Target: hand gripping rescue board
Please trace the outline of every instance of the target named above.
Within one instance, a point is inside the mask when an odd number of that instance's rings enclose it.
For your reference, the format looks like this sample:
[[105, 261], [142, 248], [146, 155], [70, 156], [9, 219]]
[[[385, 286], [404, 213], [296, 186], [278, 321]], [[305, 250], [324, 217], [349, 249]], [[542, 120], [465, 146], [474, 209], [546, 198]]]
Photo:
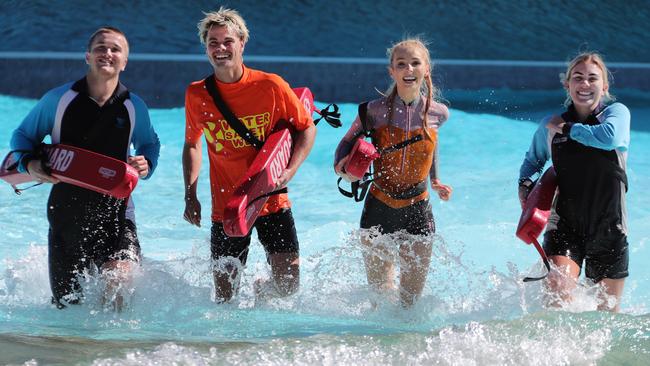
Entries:
[[[122, 161], [80, 148], [63, 144], [43, 145], [47, 158], [47, 163], [52, 175], [61, 181], [118, 198], [125, 198], [129, 196], [137, 184], [138, 180], [138, 173], [134, 168]], [[0, 179], [5, 180], [18, 192], [16, 185], [34, 181], [31, 175], [18, 172], [15, 153], [9, 153], [4, 159], [0, 168]]]

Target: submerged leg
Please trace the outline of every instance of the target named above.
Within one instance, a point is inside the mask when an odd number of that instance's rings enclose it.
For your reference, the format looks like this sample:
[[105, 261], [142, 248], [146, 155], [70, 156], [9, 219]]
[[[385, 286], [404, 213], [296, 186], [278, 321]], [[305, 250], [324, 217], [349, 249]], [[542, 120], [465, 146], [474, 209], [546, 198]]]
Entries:
[[[614, 312], [619, 312], [620, 308], [620, 303], [621, 297], [623, 292], [625, 279], [614, 279], [604, 278], [599, 284], [605, 289], [606, 296], [601, 296], [600, 300], [601, 300], [598, 306], [598, 310], [604, 310]], [[615, 301], [610, 301], [610, 297], [614, 297]]]
[[66, 244], [63, 239], [57, 235], [50, 228], [48, 237], [49, 241], [48, 250], [48, 261], [50, 285], [53, 297], [52, 302], [60, 309], [64, 308], [68, 304], [78, 304], [81, 296], [81, 287], [77, 278], [80, 266], [80, 250], [68, 250], [69, 245]]
[[230, 301], [234, 295], [238, 292], [241, 275], [241, 271], [243, 266], [240, 260], [234, 257], [224, 257], [217, 260], [214, 266], [213, 272], [213, 276], [215, 288], [215, 299], [217, 303], [224, 303]]
[[431, 260], [432, 250], [432, 242], [427, 242], [417, 241], [410, 244], [405, 244], [400, 246], [400, 299], [403, 306], [408, 307], [414, 304], [421, 294], [425, 284]]
[[277, 253], [269, 255], [269, 260], [272, 272], [272, 279], [265, 281], [259, 281], [255, 283], [255, 292], [259, 298], [264, 298], [285, 297], [294, 293], [299, 289], [300, 277], [299, 257], [298, 253]]
[[105, 289], [102, 298], [102, 303], [107, 307], [118, 312], [122, 311], [125, 305], [125, 297], [132, 287], [133, 272], [138, 263], [130, 260], [114, 260], [106, 263], [102, 266], [101, 271], [105, 284]]
[[381, 245], [366, 237], [362, 237], [361, 242], [364, 247], [363, 255], [367, 278], [368, 283], [373, 290], [380, 292], [388, 292], [395, 289], [395, 277], [394, 260], [391, 259], [392, 255]]
[[570, 258], [566, 256], [555, 255], [549, 257], [549, 261], [557, 268], [552, 268], [545, 282], [546, 289], [550, 293], [550, 297], [546, 299], [547, 306], [555, 307], [559, 307], [563, 304], [570, 302], [572, 299], [572, 292], [576, 287], [578, 278], [580, 274], [580, 266]]
[[271, 267], [272, 279], [265, 281], [256, 281], [255, 286], [255, 291], [258, 298], [286, 297], [298, 291], [300, 280], [299, 253], [300, 249], [293, 216], [291, 209], [284, 209], [279, 212], [258, 218], [255, 226], [257, 230], [258, 237], [267, 255], [267, 260]]

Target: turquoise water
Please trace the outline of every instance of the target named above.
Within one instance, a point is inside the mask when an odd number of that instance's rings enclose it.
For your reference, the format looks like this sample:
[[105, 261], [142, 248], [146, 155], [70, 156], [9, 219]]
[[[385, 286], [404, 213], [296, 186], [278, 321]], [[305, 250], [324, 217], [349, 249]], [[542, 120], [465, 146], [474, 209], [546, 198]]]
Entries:
[[[47, 267], [47, 223], [44, 210], [49, 189], [39, 186], [16, 196], [8, 185], [0, 185], [0, 363], [122, 365], [185, 364], [341, 364], [548, 365], [571, 364], [650, 364], [650, 260], [648, 245], [650, 237], [650, 134], [644, 126], [650, 116], [647, 109], [632, 109], [634, 127], [628, 163], [630, 189], [628, 196], [631, 258], [621, 314], [595, 312], [596, 288], [585, 283], [579, 289], [574, 303], [561, 310], [543, 309], [540, 283], [522, 284], [521, 277], [543, 271], [535, 250], [517, 240], [514, 235], [519, 213], [516, 191], [518, 169], [536, 124], [489, 114], [473, 114], [453, 109], [449, 122], [441, 130], [441, 179], [455, 188], [450, 202], [432, 201], [437, 228], [433, 259], [423, 296], [413, 309], [403, 310], [394, 298], [377, 298], [367, 289], [361, 253], [356, 236], [361, 207], [338, 194], [331, 165], [334, 148], [345, 131], [321, 125], [314, 150], [290, 185], [302, 255], [301, 291], [288, 298], [258, 302], [253, 295], [252, 282], [270, 276], [260, 244], [254, 239], [239, 296], [229, 305], [216, 305], [211, 298], [213, 290], [209, 267], [209, 222], [198, 229], [182, 221], [183, 199], [181, 160], [185, 111], [179, 109], [151, 110], [151, 117], [162, 143], [160, 166], [151, 180], [139, 183], [134, 195], [138, 227], [144, 259], [128, 309], [121, 313], [106, 312], [99, 304], [100, 285], [90, 276], [85, 283], [87, 303], [61, 311], [51, 306]], [[7, 153], [10, 133], [36, 102], [0, 95], [0, 156]], [[198, 192], [204, 207], [203, 217], [209, 217], [208, 166], [203, 168]], [[341, 106], [346, 127], [357, 112], [355, 105], [345, 104]]]

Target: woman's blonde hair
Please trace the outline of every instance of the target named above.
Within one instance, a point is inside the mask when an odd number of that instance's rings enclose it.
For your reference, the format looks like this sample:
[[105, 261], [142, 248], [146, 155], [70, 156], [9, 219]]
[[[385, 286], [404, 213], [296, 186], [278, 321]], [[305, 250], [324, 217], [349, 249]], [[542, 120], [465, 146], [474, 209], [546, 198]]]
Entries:
[[[432, 80], [433, 65], [430, 57], [430, 53], [425, 42], [417, 37], [411, 37], [396, 43], [387, 49], [387, 56], [389, 60], [389, 67], [393, 68], [394, 55], [395, 51], [400, 48], [406, 48], [411, 47], [420, 49], [423, 53], [425, 58], [424, 62], [428, 68], [428, 75], [425, 76], [425, 83], [422, 83], [420, 91], [421, 95], [426, 97], [423, 120], [423, 128], [426, 135], [429, 139], [432, 139], [427, 129], [427, 116], [432, 100], [439, 100], [439, 90], [433, 85]], [[393, 101], [397, 93], [397, 89], [394, 80], [384, 95], [387, 95], [388, 118], [389, 122], [392, 118], [393, 110]]]
[[249, 32], [244, 20], [236, 10], [229, 9], [221, 6], [218, 11], [204, 13], [205, 17], [197, 24], [198, 34], [202, 44], [206, 44], [207, 34], [212, 26], [225, 26], [231, 31], [237, 34], [242, 42], [245, 43], [249, 40]]
[[582, 63], [593, 63], [601, 69], [604, 85], [606, 88], [603, 98], [603, 102], [607, 103], [615, 100], [615, 97], [609, 93], [609, 89], [611, 74], [608, 69], [602, 56], [598, 52], [593, 51], [583, 52], [576, 56], [568, 63], [566, 72], [560, 74], [560, 78], [564, 87], [565, 87], [567, 96], [563, 105], [568, 106], [573, 103], [568, 89], [568, 84], [571, 77], [571, 73], [576, 66]]

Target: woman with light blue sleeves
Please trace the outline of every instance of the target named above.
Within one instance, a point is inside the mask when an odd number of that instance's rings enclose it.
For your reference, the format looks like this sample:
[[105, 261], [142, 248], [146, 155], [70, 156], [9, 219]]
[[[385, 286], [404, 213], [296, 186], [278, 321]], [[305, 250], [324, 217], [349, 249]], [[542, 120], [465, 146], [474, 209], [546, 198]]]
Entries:
[[540, 174], [549, 158], [556, 172], [558, 185], [544, 239], [544, 249], [555, 268], [549, 275], [546, 285], [550, 292], [549, 305], [558, 306], [571, 300], [571, 290], [575, 288], [584, 261], [586, 277], [601, 285], [603, 290], [599, 298], [599, 310], [618, 311], [629, 263], [625, 198], [627, 187], [626, 162], [630, 136], [630, 112], [626, 106], [614, 101], [609, 92], [609, 72], [599, 53], [589, 52], [580, 54], [571, 61], [563, 78], [563, 83], [567, 93], [566, 110], [563, 114], [546, 117], [538, 128], [520, 169], [519, 182], [519, 198], [523, 208], [534, 181]]

